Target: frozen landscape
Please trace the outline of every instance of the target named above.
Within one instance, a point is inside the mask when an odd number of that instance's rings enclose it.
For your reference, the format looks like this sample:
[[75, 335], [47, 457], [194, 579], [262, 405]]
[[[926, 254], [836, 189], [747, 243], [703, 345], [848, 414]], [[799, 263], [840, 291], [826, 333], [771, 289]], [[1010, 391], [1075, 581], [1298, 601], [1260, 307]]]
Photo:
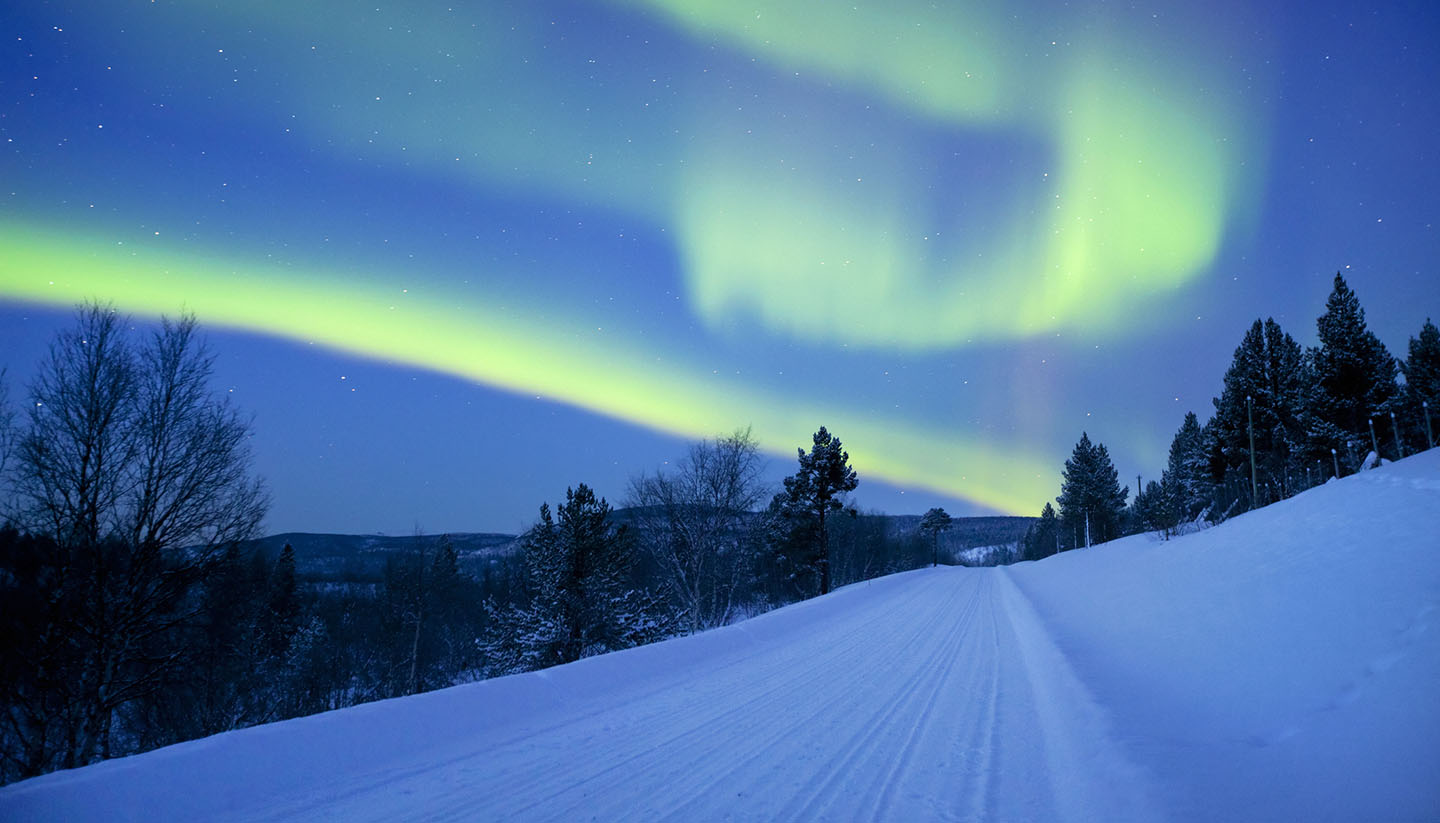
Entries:
[[1433, 451], [1331, 483], [1205, 531], [1167, 541], [1146, 534], [1009, 568], [930, 568], [860, 583], [726, 628], [541, 671], [234, 732], [0, 788], [0, 820], [713, 820], [1419, 820], [1440, 818], [1440, 631], [1440, 451]]

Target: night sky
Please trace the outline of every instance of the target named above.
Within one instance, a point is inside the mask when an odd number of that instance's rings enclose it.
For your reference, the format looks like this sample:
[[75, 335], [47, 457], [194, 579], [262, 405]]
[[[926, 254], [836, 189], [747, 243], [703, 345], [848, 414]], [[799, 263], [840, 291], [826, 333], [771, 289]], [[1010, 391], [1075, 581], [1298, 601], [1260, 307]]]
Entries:
[[822, 423], [843, 440], [861, 477], [858, 504], [895, 513], [1039, 513], [1082, 429], [1108, 446], [1125, 483], [1158, 477], [1170, 438], [1188, 409], [1207, 417], [1234, 348], [1256, 316], [1272, 316], [1307, 346], [1336, 270], [1343, 270], [1392, 354], [1440, 310], [1440, 4], [1287, 2], [933, 4], [647, 0], [575, 3], [20, 2], [0, 12], [0, 351], [16, 405], [47, 343], [82, 298], [108, 299], [145, 326], [161, 313], [196, 312], [218, 357], [214, 385], [254, 417], [256, 467], [274, 492], [269, 531], [518, 531], [577, 481], [618, 502], [631, 475], [680, 457], [691, 440], [751, 425], [778, 480]]

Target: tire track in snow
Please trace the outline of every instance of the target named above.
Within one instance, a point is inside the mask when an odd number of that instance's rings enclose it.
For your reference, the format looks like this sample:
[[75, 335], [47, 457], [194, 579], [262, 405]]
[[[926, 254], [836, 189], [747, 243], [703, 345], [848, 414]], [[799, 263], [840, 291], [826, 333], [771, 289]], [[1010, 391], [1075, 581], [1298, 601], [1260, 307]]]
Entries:
[[[737, 703], [719, 717], [694, 718], [685, 709], [675, 713], [691, 726], [685, 733], [651, 745], [632, 762], [646, 756], [653, 760], [656, 752], [662, 748], [695, 763], [713, 762], [713, 758], [733, 757], [737, 748], [751, 748], [751, 761], [774, 749], [773, 745], [793, 736], [796, 730], [805, 728], [829, 709], [826, 703], [811, 702], [811, 712], [790, 720], [786, 725], [772, 724], [758, 736], [751, 734], [736, 736], [731, 721], [745, 717], [790, 717], [774, 710], [778, 707], [788, 707], [796, 694], [821, 693], [833, 685], [827, 674], [843, 668], [845, 661], [855, 659], [863, 646], [875, 644], [876, 639], [872, 633], [857, 631], [849, 634], [851, 642], [843, 646], [827, 643], [822, 646], [832, 651], [827, 657], [797, 665], [791, 655], [779, 655], [775, 668], [792, 676], [765, 690], [752, 699]], [[677, 761], [672, 756], [660, 759], [660, 768], [674, 772]], [[577, 810], [573, 806], [559, 810], [557, 818], [568, 818]], [[701, 740], [701, 747], [676, 746], [697, 737]], [[729, 736], [705, 735], [718, 728], [733, 731]], [[913, 639], [895, 655], [902, 656], [915, 643]], [[937, 615], [933, 622], [938, 624], [941, 618]], [[665, 785], [676, 788], [673, 783], [666, 781]], [[681, 774], [693, 773], [682, 769]]]
[[[825, 777], [802, 802], [782, 810], [778, 817], [799, 820], [816, 819], [837, 804], [840, 799], [883, 795], [884, 791], [906, 767], [918, 731], [927, 725], [942, 688], [946, 685], [959, 658], [958, 651], [969, 636], [980, 599], [980, 586], [975, 585], [962, 613], [951, 622], [942, 645], [927, 650], [927, 664], [917, 675], [917, 682], [908, 690], [904, 701], [887, 703], [888, 707], [855, 730], [839, 752], [824, 767]], [[889, 764], [870, 762], [882, 759], [887, 741], [884, 731], [899, 724], [898, 720], [909, 720], [910, 730], [899, 746], [899, 756]], [[878, 771], [883, 775], [879, 780], [866, 782], [866, 792], [839, 791], [845, 784], [855, 782], [856, 776]], [[854, 819], [867, 820], [877, 818], [883, 805], [868, 814], [862, 809], [853, 815]], [[922, 688], [927, 691], [922, 708], [916, 713], [911, 711]], [[871, 674], [886, 675], [883, 669], [877, 672], [873, 666]]]
[[[437, 764], [375, 774], [341, 792], [331, 792], [317, 802], [292, 805], [279, 815], [327, 813], [321, 809], [347, 808], [335, 818], [384, 819], [390, 814], [388, 807], [367, 802], [377, 792], [400, 789], [407, 781], [426, 782], [426, 820], [471, 819], [475, 813], [474, 798], [490, 794], [486, 815], [532, 819], [572, 819], [578, 806], [605, 802], [585, 788], [605, 789], [608, 781], [624, 784], [649, 783], [673, 795], [676, 786], [664, 780], [646, 779], [656, 768], [687, 774], [677, 764], [689, 761], [704, 763], [708, 757], [731, 759], [737, 746], [754, 741], [706, 734], [755, 713], [774, 714], [768, 706], [785, 705], [796, 695], [821, 692], [833, 672], [847, 670], [846, 661], [866, 659], [861, 647], [876, 646], [890, 650], [892, 657], [909, 657], [910, 647], [945, 623], [944, 612], [933, 611], [924, 625], [886, 620], [886, 614], [906, 610], [903, 603], [919, 594], [908, 587], [826, 623], [821, 634], [757, 650], [741, 661], [728, 661], [694, 678], [702, 684], [739, 676], [767, 684], [762, 692], [738, 703], [733, 699], [662, 701], [658, 710], [650, 705], [665, 694], [647, 691], [631, 703], [607, 707], [537, 733]], [[584, 760], [565, 764], [568, 779], [557, 788], [554, 771], [567, 749], [587, 747]], [[680, 728], [663, 740], [620, 734], [633, 728], [669, 730]], [[767, 729], [770, 744], [791, 736], [794, 726]], [[486, 764], [493, 757], [509, 761], [503, 775], [490, 773]], [[514, 751], [538, 740], [552, 742], [517, 758]], [[589, 727], [613, 722], [616, 727], [609, 735], [597, 735]], [[646, 762], [659, 750], [672, 754], [658, 765]], [[632, 709], [632, 703], [647, 708], [640, 715], [616, 718]], [[448, 790], [436, 794], [437, 771], [442, 773]], [[909, 630], [909, 642], [902, 647], [893, 641]], [[824, 712], [824, 705], [815, 705], [809, 719]], [[568, 739], [564, 744], [552, 744], [555, 738]], [[627, 816], [619, 808], [613, 816]], [[644, 769], [631, 771], [638, 762]]]
[[850, 610], [838, 609], [805, 631], [700, 665], [662, 688], [641, 688], [547, 719], [530, 735], [513, 728], [473, 742], [459, 755], [378, 773], [286, 806], [270, 806], [277, 816], [354, 820], [587, 819], [896, 820], [1081, 819], [1150, 820], [1145, 800], [1131, 798], [1125, 781], [1136, 776], [1108, 739], [1108, 730], [1029, 606], [1002, 570], [947, 569], [921, 573]]
[[[987, 587], [985, 578], [977, 575], [969, 607], [963, 616], [953, 624], [950, 648], [945, 649], [947, 662], [942, 673], [934, 682], [923, 710], [916, 717], [909, 733], [899, 745], [898, 755], [888, 769], [883, 770], [881, 779], [870, 785], [869, 795], [873, 800], [861, 803], [852, 818], [856, 820], [908, 819], [914, 816], [903, 810], [896, 814], [901, 785], [906, 783], [918, 761], [938, 756], [939, 746], [955, 747], [954, 739], [948, 733], [958, 713], [945, 714], [937, 710], [945, 696], [960, 693], [967, 708], [975, 703], [975, 695], [968, 690], [955, 688], [957, 666], [971, 668], [975, 660], [966, 651], [974, 637], [977, 623], [984, 619], [986, 609], [981, 608], [983, 594]], [[933, 818], [946, 817], [944, 808], [931, 807], [925, 816]], [[938, 747], [935, 737], [943, 736]]]
[[[856, 643], [835, 656], [839, 665], [821, 665], [806, 669], [813, 675], [804, 679], [814, 689], [776, 689], [766, 692], [761, 699], [746, 701], [739, 707], [747, 718], [783, 719], [780, 723], [764, 723], [759, 730], [727, 728], [729, 735], [709, 737], [705, 748], [678, 752], [690, 766], [729, 761], [730, 765], [717, 772], [694, 768], [676, 768], [677, 761], [669, 757], [659, 759], [665, 770], [677, 772], [678, 783], [663, 781], [672, 794], [683, 798], [677, 807], [649, 809], [657, 818], [688, 819], [696, 803], [708, 798], [720, 785], [739, 782], [738, 774], [751, 769], [750, 784], [777, 770], [764, 765], [776, 757], [777, 747], [813, 736], [818, 721], [843, 712], [864, 708], [869, 701], [858, 699], [875, 669], [887, 673], [900, 661], [915, 659], [917, 647], [950, 621], [943, 610], [933, 610], [925, 622], [888, 624], [891, 632], [881, 637], [874, 630], [876, 623], [867, 623], [869, 630], [855, 633]], [[813, 698], [801, 712], [792, 710], [796, 694], [810, 694]], [[869, 662], [869, 669], [843, 665], [846, 661]], [[848, 671], [848, 678], [837, 681], [832, 675], [837, 671]], [[865, 647], [873, 647], [868, 654], [856, 654]], [[794, 660], [788, 660], [781, 665], [794, 668]]]
[[[503, 808], [506, 816], [534, 810], [537, 790], [555, 781], [551, 771], [558, 757], [553, 749], [534, 751], [510, 764], [508, 775], [528, 778], [494, 780], [487, 767], [497, 753], [524, 747], [536, 740], [573, 738], [575, 731], [602, 722], [633, 706], [653, 704], [674, 689], [642, 689], [621, 704], [606, 703], [518, 733], [506, 733], [502, 739], [478, 741], [479, 746], [445, 758], [384, 769], [301, 798], [291, 798], [288, 804], [274, 809], [268, 820], [332, 813], [326, 807], [350, 807], [355, 819], [386, 819], [387, 813], [362, 801], [379, 791], [436, 775], [448, 771], [474, 774], [479, 784], [493, 782], [495, 793], [504, 798], [531, 798], [524, 808]], [[824, 644], [816, 637], [802, 638], [801, 643], [817, 647], [816, 666], [796, 666], [790, 655], [771, 652], [793, 650], [790, 643], [772, 651], [768, 643], [738, 659], [727, 658], [709, 664], [691, 680], [712, 681], [727, 675], [742, 675], [768, 684], [766, 694], [784, 693], [824, 679], [824, 673], [837, 667], [836, 660], [856, 656], [855, 649], [876, 639], [865, 628], [875, 626], [889, 606], [889, 599], [863, 602], [865, 607], [843, 615], [826, 634], [843, 637], [843, 644]], [[721, 714], [691, 714], [689, 705], [673, 706], [662, 703], [660, 711], [628, 723], [664, 729], [683, 724], [692, 732], [701, 731], [744, 714], [748, 707], [717, 703], [702, 704], [701, 713], [719, 707]], [[644, 740], [630, 740], [628, 750], [618, 750], [627, 740], [606, 749], [590, 751], [574, 784], [580, 785], [620, 770], [626, 763], [653, 750], [654, 746]], [[425, 796], [430, 807], [424, 819], [433, 821], [474, 819], [473, 804], [455, 808], [452, 815], [443, 808], [452, 791], [437, 796], [432, 785]], [[455, 787], [454, 793], [472, 796], [481, 785], [467, 781]], [[347, 817], [336, 812], [335, 819]], [[685, 738], [683, 731], [674, 738]]]

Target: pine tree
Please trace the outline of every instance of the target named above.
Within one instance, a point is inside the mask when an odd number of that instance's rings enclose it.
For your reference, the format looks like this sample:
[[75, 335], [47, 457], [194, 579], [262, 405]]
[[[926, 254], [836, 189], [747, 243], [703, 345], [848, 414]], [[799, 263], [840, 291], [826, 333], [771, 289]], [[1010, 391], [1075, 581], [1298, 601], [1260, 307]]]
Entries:
[[1171, 442], [1167, 464], [1160, 486], [1167, 498], [1167, 506], [1175, 521], [1172, 526], [1192, 521], [1201, 514], [1209, 503], [1211, 493], [1205, 435], [1194, 412], [1188, 412]]
[[1055, 509], [1048, 501], [1043, 508], [1039, 520], [1031, 525], [1024, 539], [1024, 547], [1023, 560], [1037, 560], [1056, 554], [1060, 549], [1060, 525]]
[[1430, 441], [1425, 432], [1427, 424], [1423, 403], [1428, 404], [1429, 424], [1432, 430], [1431, 439], [1437, 435], [1433, 432], [1440, 423], [1440, 331], [1428, 317], [1417, 338], [1413, 337], [1409, 339], [1408, 356], [1402, 367], [1405, 377], [1405, 419], [1413, 448], [1429, 447]]
[[1370, 450], [1369, 420], [1395, 410], [1398, 393], [1396, 363], [1379, 339], [1366, 326], [1364, 313], [1355, 294], [1337, 271], [1325, 313], [1316, 320], [1320, 346], [1311, 351], [1314, 373], [1309, 434], [1311, 455], [1328, 458], [1331, 447], [1335, 449], [1355, 469], [1348, 446], [1351, 442], [1363, 444], [1360, 454]]
[[530, 670], [576, 661], [582, 657], [621, 649], [663, 638], [674, 631], [674, 621], [662, 612], [658, 597], [630, 586], [634, 561], [633, 541], [625, 528], [610, 525], [611, 507], [583, 483], [567, 491], [565, 503], [557, 507], [554, 519], [548, 505], [542, 505], [539, 523], [526, 534], [523, 546], [529, 589], [528, 597], [506, 612], [488, 605], [494, 624], [486, 649], [494, 674]]
[[426, 635], [420, 640], [424, 647], [422, 658], [426, 668], [425, 682], [428, 687], [436, 688], [451, 684], [468, 663], [467, 651], [473, 644], [473, 637], [466, 637], [461, 627], [463, 612], [460, 600], [467, 578], [460, 569], [458, 556], [449, 535], [442, 535], [428, 575], [427, 584], [427, 599], [429, 615]]
[[1062, 475], [1062, 491], [1057, 500], [1062, 533], [1072, 533], [1075, 547], [1109, 541], [1120, 535], [1120, 524], [1129, 490], [1120, 488], [1117, 472], [1103, 444], [1093, 444], [1084, 432], [1067, 462]]
[[936, 507], [928, 510], [922, 518], [919, 527], [921, 531], [929, 534], [932, 547], [932, 567], [938, 566], [938, 542], [940, 533], [949, 529], [952, 525], [952, 517], [942, 508]]
[[814, 435], [812, 449], [808, 455], [803, 449], [797, 450], [799, 466], [797, 473], [784, 479], [784, 489], [771, 502], [771, 512], [784, 520], [784, 525], [773, 525], [770, 532], [783, 534], [782, 546], [788, 551], [793, 574], [797, 577], [811, 570], [818, 579], [819, 595], [830, 591], [832, 576], [827, 516], [844, 508], [840, 495], [854, 490], [858, 484], [857, 474], [848, 464], [848, 453], [843, 450], [842, 443], [822, 426]]
[[296, 573], [296, 561], [293, 547], [286, 542], [270, 575], [268, 609], [263, 626], [268, 650], [272, 656], [283, 657], [287, 651], [293, 637], [300, 627], [300, 609]]
[[[1288, 497], [1295, 489], [1305, 443], [1304, 420], [1308, 384], [1307, 365], [1300, 345], [1272, 319], [1254, 321], [1237, 350], [1225, 377], [1221, 396], [1213, 400], [1216, 412], [1211, 421], [1211, 434], [1220, 453], [1215, 480], [1222, 480], [1226, 474], [1243, 474], [1247, 490], [1252, 484], [1271, 490], [1270, 497]], [[1251, 484], [1251, 441], [1253, 427], [1255, 483]]]
[[1178, 523], [1172, 496], [1162, 483], [1152, 480], [1147, 483], [1142, 492], [1136, 495], [1134, 502], [1134, 514], [1138, 531], [1159, 531], [1167, 537]]

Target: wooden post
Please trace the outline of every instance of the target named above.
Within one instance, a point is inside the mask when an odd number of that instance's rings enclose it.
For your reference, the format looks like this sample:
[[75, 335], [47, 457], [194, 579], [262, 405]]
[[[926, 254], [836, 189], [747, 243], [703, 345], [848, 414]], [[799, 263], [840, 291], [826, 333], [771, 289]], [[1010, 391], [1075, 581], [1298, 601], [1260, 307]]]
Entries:
[[1392, 425], [1392, 429], [1397, 449], [1397, 454], [1402, 460], [1405, 456], [1402, 442], [1399, 434], [1399, 430], [1394, 413], [1392, 410], [1389, 415]]
[[1251, 396], [1247, 395], [1247, 426], [1249, 434], [1249, 451], [1252, 474], [1252, 501], [1251, 508], [1257, 508], [1259, 504], [1257, 475], [1253, 429], [1253, 419], [1252, 400]]
[[1434, 439], [1431, 427], [1431, 423], [1428, 404], [1428, 401], [1422, 401], [1422, 407], [1424, 414], [1426, 426], [1426, 431], [1428, 447], [1434, 449]]

